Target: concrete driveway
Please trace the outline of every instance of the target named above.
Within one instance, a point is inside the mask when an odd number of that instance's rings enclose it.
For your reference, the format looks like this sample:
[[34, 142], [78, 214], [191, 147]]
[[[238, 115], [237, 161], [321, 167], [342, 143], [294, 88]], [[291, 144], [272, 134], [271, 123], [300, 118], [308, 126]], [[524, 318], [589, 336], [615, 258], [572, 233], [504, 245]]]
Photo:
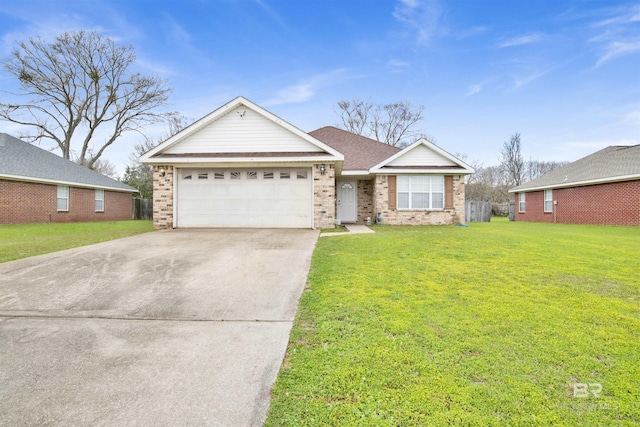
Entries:
[[269, 403], [270, 391], [282, 362], [300, 294], [303, 290], [318, 232], [310, 230], [237, 230], [205, 229], [155, 232], [61, 252], [0, 264], [0, 425], [99, 425], [178, 425], [255, 426], [263, 423]]

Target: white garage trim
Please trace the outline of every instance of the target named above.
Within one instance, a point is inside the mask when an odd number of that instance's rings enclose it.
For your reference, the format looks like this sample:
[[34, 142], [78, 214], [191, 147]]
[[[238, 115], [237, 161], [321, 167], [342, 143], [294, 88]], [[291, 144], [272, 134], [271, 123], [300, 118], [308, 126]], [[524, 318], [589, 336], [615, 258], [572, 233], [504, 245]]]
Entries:
[[174, 204], [175, 208], [174, 227], [244, 227], [267, 228], [313, 228], [313, 177], [311, 167], [251, 168], [177, 168], [174, 177]]

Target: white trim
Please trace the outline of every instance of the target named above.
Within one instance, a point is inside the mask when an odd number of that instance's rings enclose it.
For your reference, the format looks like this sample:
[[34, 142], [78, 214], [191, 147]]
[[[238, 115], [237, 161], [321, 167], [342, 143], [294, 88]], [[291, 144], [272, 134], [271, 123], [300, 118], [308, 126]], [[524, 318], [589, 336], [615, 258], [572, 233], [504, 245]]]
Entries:
[[[344, 155], [336, 150], [266, 110], [243, 97], [239, 96], [190, 125], [140, 157], [140, 161], [144, 163], [158, 163], [154, 158], [152, 161], [151, 157], [163, 151], [189, 136], [195, 133], [224, 115], [229, 111], [234, 109], [242, 105], [250, 109], [284, 128], [299, 137], [323, 150], [329, 154], [328, 159], [335, 160], [344, 160]], [[170, 159], [165, 159], [159, 162], [170, 164]]]
[[635, 180], [640, 178], [640, 174], [633, 174], [627, 175], [614, 177], [602, 178], [597, 179], [580, 181], [570, 182], [559, 184], [554, 184], [542, 186], [526, 188], [516, 188], [508, 190], [509, 193], [529, 192], [542, 190], [549, 189], [564, 188], [578, 186], [583, 186], [597, 184], [613, 183], [618, 182]]
[[[412, 144], [374, 166], [369, 170], [374, 173], [384, 173], [388, 172], [393, 173], [397, 173], [401, 171], [404, 173], [425, 173], [425, 171], [429, 171], [431, 173], [446, 173], [471, 174], [475, 172], [475, 171], [472, 167], [441, 148], [423, 138], [421, 138]], [[405, 154], [419, 146], [424, 146], [449, 160], [463, 168], [463, 170], [457, 169], [448, 170], [440, 169], [438, 170], [430, 169], [425, 165], [425, 169], [415, 170], [401, 169], [403, 168], [386, 169], [382, 170], [383, 167], [396, 159], [405, 155]]]
[[367, 170], [352, 170], [344, 171], [344, 169], [341, 173], [341, 176], [367, 176], [371, 175], [369, 171]]
[[155, 158], [143, 161], [146, 164], [160, 164], [171, 165], [197, 163], [210, 164], [214, 163], [218, 164], [225, 163], [238, 163], [245, 162], [253, 164], [257, 163], [292, 162], [318, 163], [327, 162], [334, 162], [338, 160], [334, 157], [328, 155], [308, 157], [310, 156], [290, 157], [191, 157], [187, 154], [183, 155], [185, 156], [164, 158]]
[[19, 181], [52, 185], [63, 185], [77, 188], [100, 189], [117, 192], [134, 193], [139, 191], [136, 189], [129, 190], [120, 188], [97, 185], [79, 183], [75, 182], [40, 178], [28, 177], [16, 175], [0, 174], [0, 179], [5, 179], [15, 181]]
[[382, 169], [374, 171], [372, 169], [371, 173], [380, 174], [401, 174], [405, 175], [418, 174], [425, 175], [423, 174], [436, 175], [466, 175], [471, 172], [459, 169], [427, 169], [429, 168], [421, 169], [384, 168], [386, 169]]

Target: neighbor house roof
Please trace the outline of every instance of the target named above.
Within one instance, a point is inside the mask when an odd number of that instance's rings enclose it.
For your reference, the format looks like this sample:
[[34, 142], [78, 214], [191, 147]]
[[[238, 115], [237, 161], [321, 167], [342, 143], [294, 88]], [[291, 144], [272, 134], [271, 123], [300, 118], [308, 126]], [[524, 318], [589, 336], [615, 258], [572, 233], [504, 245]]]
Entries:
[[611, 146], [583, 158], [512, 189], [508, 192], [522, 192], [567, 187], [640, 179], [640, 145], [632, 146]]
[[0, 132], [0, 179], [5, 179], [43, 183], [57, 185], [67, 185], [77, 187], [97, 188], [123, 192], [138, 192], [135, 188], [100, 174], [80, 165], [51, 153], [36, 146], [6, 134]]
[[343, 171], [369, 171], [369, 169], [386, 159], [401, 151], [401, 149], [384, 143], [331, 126], [327, 126], [313, 131], [308, 134], [328, 145], [344, 155]]

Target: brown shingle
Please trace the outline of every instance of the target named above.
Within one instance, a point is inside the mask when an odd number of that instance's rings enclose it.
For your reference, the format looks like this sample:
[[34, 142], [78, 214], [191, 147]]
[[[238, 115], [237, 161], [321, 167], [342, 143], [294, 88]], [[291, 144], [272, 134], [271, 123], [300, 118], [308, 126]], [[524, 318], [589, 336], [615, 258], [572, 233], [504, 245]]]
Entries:
[[510, 192], [527, 191], [543, 187], [566, 187], [576, 183], [598, 180], [604, 181], [609, 180], [615, 181], [619, 177], [634, 175], [640, 174], [640, 145], [632, 146], [611, 146], [569, 164], [510, 190]]
[[343, 170], [367, 170], [400, 151], [402, 150], [396, 147], [331, 126], [328, 126], [309, 132], [310, 135], [340, 152], [344, 155]]

